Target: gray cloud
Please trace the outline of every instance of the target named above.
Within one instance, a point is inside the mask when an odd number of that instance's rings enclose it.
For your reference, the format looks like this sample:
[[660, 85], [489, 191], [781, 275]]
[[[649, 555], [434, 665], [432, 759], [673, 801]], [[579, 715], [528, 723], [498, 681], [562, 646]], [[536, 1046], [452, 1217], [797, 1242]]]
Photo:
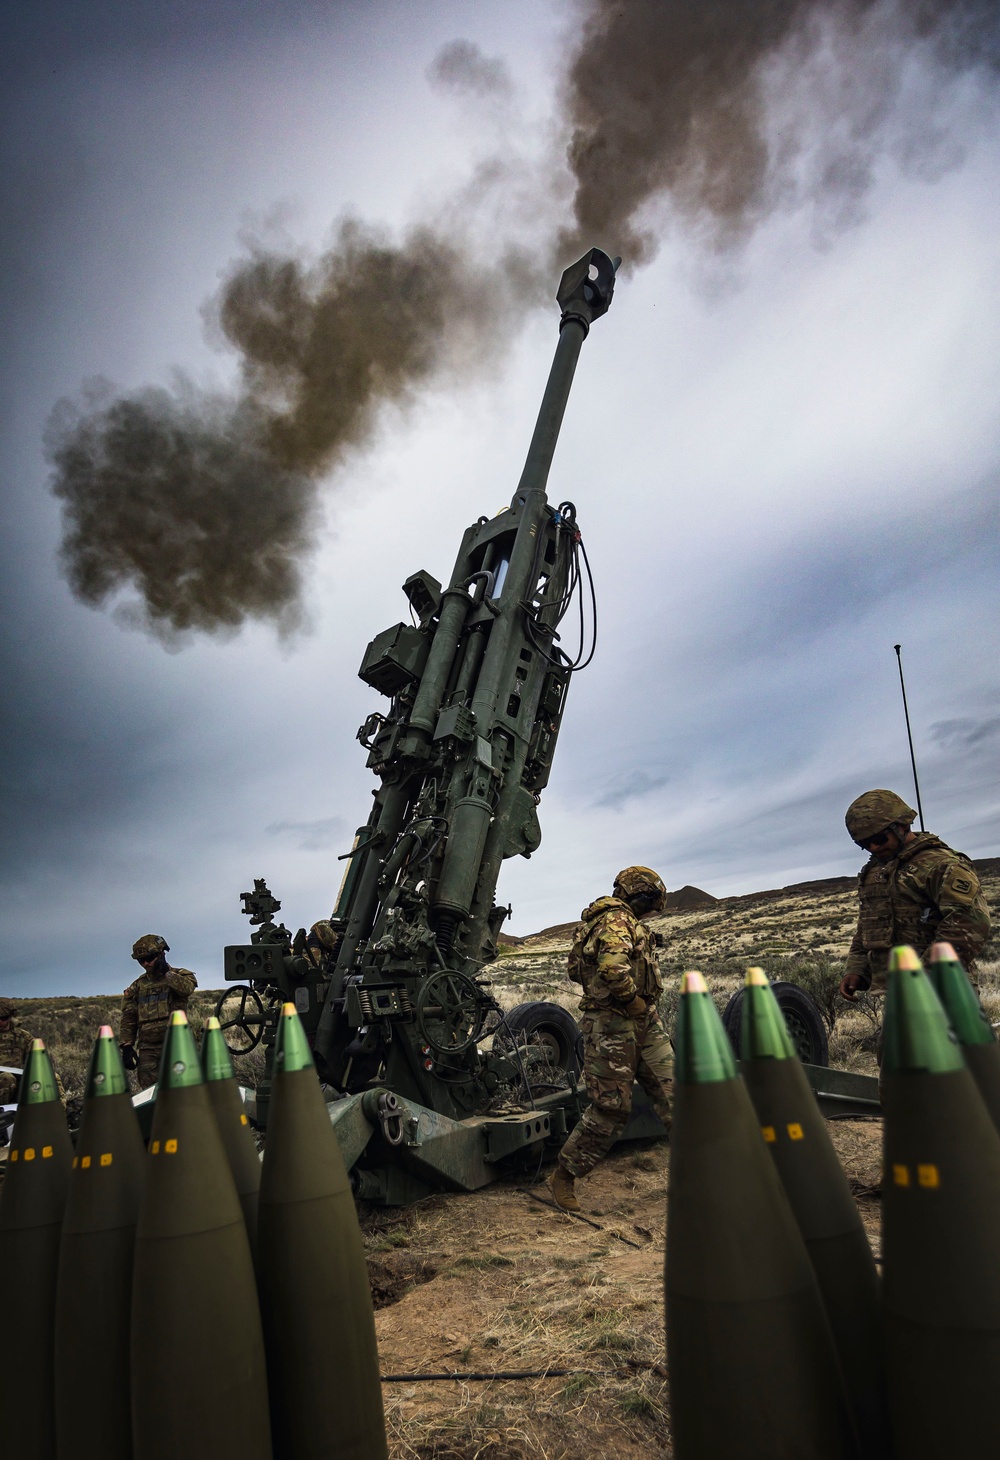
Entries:
[[622, 808], [628, 802], [636, 798], [646, 796], [666, 784], [669, 778], [666, 774], [637, 768], [614, 776], [607, 788], [593, 804], [600, 807]]
[[436, 88], [481, 97], [509, 98], [513, 92], [513, 84], [507, 63], [500, 57], [487, 57], [478, 46], [468, 40], [458, 39], [441, 48], [428, 69], [428, 78]]
[[340, 815], [312, 820], [294, 821], [290, 820], [271, 823], [264, 829], [269, 836], [289, 838], [298, 849], [306, 851], [325, 851], [337, 847], [344, 841], [345, 823]]
[[975, 719], [967, 717], [934, 722], [929, 728], [929, 736], [937, 744], [948, 750], [964, 750], [984, 746], [986, 742], [997, 739], [1000, 734], [1000, 715], [982, 719]]

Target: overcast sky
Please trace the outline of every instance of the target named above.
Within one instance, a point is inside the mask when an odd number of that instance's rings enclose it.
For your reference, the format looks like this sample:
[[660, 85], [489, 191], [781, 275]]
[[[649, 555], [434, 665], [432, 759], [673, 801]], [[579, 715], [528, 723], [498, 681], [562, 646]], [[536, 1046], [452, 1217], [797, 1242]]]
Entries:
[[[221, 984], [222, 946], [248, 936], [237, 894], [266, 876], [292, 929], [330, 912], [354, 828], [366, 820], [373, 783], [354, 732], [381, 700], [355, 677], [367, 641], [406, 614], [400, 584], [417, 568], [448, 577], [465, 526], [511, 498], [556, 341], [558, 318], [503, 261], [519, 245], [554, 296], [558, 231], [578, 232], [567, 156], [569, 73], [591, 7], [564, 3], [177, 4], [14, 4], [2, 17], [2, 370], [4, 808], [0, 992], [25, 995], [115, 992], [132, 978], [131, 941], [156, 930], [207, 987]], [[621, 253], [640, 222], [648, 242], [585, 345], [550, 483], [551, 498], [575, 500], [598, 587], [601, 638], [593, 665], [573, 681], [535, 856], [505, 864], [499, 890], [518, 935], [571, 918], [630, 861], [654, 865], [672, 888], [691, 882], [720, 896], [854, 871], [860, 862], [842, 827], [845, 804], [871, 785], [912, 791], [893, 643], [901, 641], [928, 827], [974, 857], [1000, 853], [997, 590], [1000, 450], [1000, 136], [990, 58], [946, 67], [926, 47], [905, 49], [883, 4], [884, 32], [867, 34], [849, 102], [836, 29], [803, 30], [760, 71], [770, 140], [799, 137], [793, 170], [726, 236], [668, 180], [593, 243]], [[134, 588], [91, 607], [72, 593], [58, 557], [63, 530], [43, 441], [53, 407], [99, 376], [116, 392], [238, 390], [239, 358], [222, 337], [209, 303], [256, 238], [295, 258], [341, 247], [336, 225], [348, 215], [398, 241], [420, 225], [457, 240], [479, 291], [448, 350], [307, 478], [317, 492], [297, 630], [254, 618], [238, 631], [159, 636], [138, 627]], [[238, 554], [266, 510], [251, 503], [218, 539]], [[843, 177], [842, 132], [852, 183], [813, 188], [809, 176]]]

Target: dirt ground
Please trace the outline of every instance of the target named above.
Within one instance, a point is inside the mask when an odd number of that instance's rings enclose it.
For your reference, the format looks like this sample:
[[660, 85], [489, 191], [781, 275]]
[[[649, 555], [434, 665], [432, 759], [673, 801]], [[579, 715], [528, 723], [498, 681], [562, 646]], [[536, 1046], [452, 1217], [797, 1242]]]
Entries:
[[[546, 1207], [525, 1194], [529, 1181], [500, 1183], [477, 1194], [431, 1197], [403, 1213], [367, 1213], [365, 1220], [383, 1375], [543, 1370], [550, 1375], [528, 1379], [456, 1379], [388, 1382], [384, 1389], [392, 1460], [512, 1460], [610, 1456], [623, 1460], [672, 1455], [663, 1330], [662, 1283], [669, 1148], [665, 1143], [620, 1148], [579, 1186], [584, 1213], [603, 1230]], [[875, 1253], [879, 1248], [880, 1121], [832, 1121], [828, 1125], [860, 1207]]]

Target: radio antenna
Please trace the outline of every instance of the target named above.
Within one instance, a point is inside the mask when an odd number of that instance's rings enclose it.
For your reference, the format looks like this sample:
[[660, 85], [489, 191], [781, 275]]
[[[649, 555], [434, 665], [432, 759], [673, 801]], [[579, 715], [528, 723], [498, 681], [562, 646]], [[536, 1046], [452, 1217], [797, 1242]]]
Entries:
[[907, 701], [901, 658], [901, 644], [895, 644], [894, 648], [897, 659], [910, 757], [921, 832], [925, 830], [918, 778]]

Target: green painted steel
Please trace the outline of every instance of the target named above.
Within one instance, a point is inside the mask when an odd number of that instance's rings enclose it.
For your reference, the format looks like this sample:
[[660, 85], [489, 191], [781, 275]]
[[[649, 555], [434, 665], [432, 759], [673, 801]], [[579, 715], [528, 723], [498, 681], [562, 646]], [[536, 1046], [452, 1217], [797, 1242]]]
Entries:
[[995, 1387], [1000, 1361], [1000, 1138], [969, 1070], [964, 1067], [942, 1009], [912, 948], [895, 952], [890, 970], [885, 1019], [886, 1049], [896, 1052], [891, 1068], [883, 1064], [883, 1305], [890, 1404], [898, 1454], [912, 1460], [993, 1453], [996, 1442]]
[[1000, 1131], [1000, 1049], [990, 1022], [982, 1008], [978, 996], [952, 946], [947, 943], [936, 943], [928, 952], [927, 973], [940, 999], [961, 1047], [964, 1058], [996, 1128]]
[[101, 1026], [92, 1051], [85, 1087], [85, 1102], [95, 1098], [124, 1095], [129, 1093], [128, 1079], [123, 1066], [112, 1026]]
[[733, 1051], [703, 977], [700, 973], [686, 973], [683, 978], [674, 1036], [675, 1054], [675, 1079], [680, 1083], [705, 1084], [737, 1079], [737, 1071]]
[[[178, 1010], [167, 1030], [135, 1243], [130, 1354], [135, 1460], [176, 1460], [176, 1456], [239, 1456], [241, 1460], [270, 1460], [271, 1450], [264, 1350], [253, 1263], [241, 1205], [186, 1017]], [[170, 1356], [181, 1356], [184, 1374], [174, 1380], [166, 1367]], [[239, 1401], [226, 1403], [220, 1395], [220, 1373]]]
[[22, 1460], [53, 1460], [55, 1453], [53, 1332], [60, 1237], [72, 1159], [70, 1138], [51, 1063], [42, 1041], [35, 1039], [24, 1073], [3, 1184], [0, 1188], [0, 1270], [3, 1274], [4, 1310], [10, 1321], [11, 1342], [7, 1345], [3, 1368], [3, 1452]]
[[976, 993], [961, 963], [950, 944], [933, 944], [929, 951], [926, 972], [960, 1044], [964, 1047], [996, 1044], [995, 1037], [989, 1020], [983, 1010]]
[[219, 1020], [215, 1017], [209, 1017], [205, 1022], [201, 1042], [200, 1059], [203, 1078], [207, 1082], [234, 1080], [235, 1074], [229, 1050], [222, 1033]]
[[204, 1078], [241, 1205], [251, 1250], [256, 1253], [258, 1197], [261, 1178], [261, 1163], [227, 1048], [217, 1018], [208, 1018], [203, 1032], [201, 1048], [201, 1061]]
[[892, 1454], [883, 1364], [878, 1274], [863, 1223], [802, 1064], [794, 1054], [778, 1002], [762, 969], [748, 970], [743, 1015], [743, 1077], [767, 1145], [808, 1252], [834, 1340], [862, 1455], [877, 1460]]
[[34, 1039], [22, 1077], [19, 1096], [19, 1104], [29, 1105], [50, 1103], [59, 1099], [58, 1089], [50, 1058], [41, 1039]]
[[744, 1061], [766, 1059], [786, 1060], [795, 1058], [795, 1050], [781, 1011], [763, 971], [758, 968], [751, 968], [746, 975], [741, 1024], [741, 1056]]
[[164, 1091], [183, 1089], [204, 1084], [197, 1047], [185, 1013], [177, 1009], [172, 1015], [164, 1043], [158, 1082], [158, 1090], [161, 1098]]
[[[348, 870], [328, 926], [337, 946], [320, 950], [276, 921], [281, 906], [262, 878], [242, 897], [253, 930], [250, 942], [225, 949], [226, 979], [245, 985], [219, 1002], [218, 1018], [247, 1044], [264, 1038], [267, 1074], [256, 1094], [256, 1116], [265, 1122], [286, 1002], [294, 1004], [320, 1078], [348, 1099], [378, 1085], [456, 1125], [496, 1112], [517, 1100], [530, 1105], [530, 1088], [506, 1052], [483, 1047], [483, 1035], [502, 1013], [483, 971], [496, 956], [497, 938], [508, 911], [495, 900], [502, 861], [533, 854], [542, 839], [536, 806], [548, 782], [570, 681], [588, 654], [569, 655], [559, 629], [589, 572], [573, 503], [550, 503], [545, 490], [581, 347], [591, 326], [611, 305], [617, 262], [595, 248], [565, 272], [558, 288], [559, 338], [522, 472], [510, 503], [493, 517], [480, 516], [465, 532], [450, 577], [442, 583], [425, 570], [411, 575], [403, 586], [414, 619], [377, 634], [363, 656], [360, 676], [388, 700], [358, 731], [377, 781], [370, 817], [345, 855]], [[383, 1166], [421, 1166], [411, 1180], [433, 1179], [405, 1141], [380, 1153]], [[569, 1126], [582, 1107], [574, 1069], [559, 1073]], [[359, 1180], [378, 1187], [370, 1153]]]
[[804, 1242], [762, 1135], [750, 1097], [730, 1058], [727, 1076], [722, 1051], [729, 1041], [700, 975], [688, 975], [680, 999], [677, 1026], [685, 1029], [684, 1061], [677, 1066], [668, 1196], [665, 1297], [672, 1439], [677, 1460], [773, 1460], [777, 1456], [809, 1456], [813, 1460], [844, 1460], [855, 1453], [850, 1422], [830, 1332]]
[[269, 1392], [276, 1454], [298, 1460], [335, 1456], [340, 1460], [384, 1460], [387, 1451], [373, 1310], [364, 1251], [351, 1186], [312, 1063], [301, 1059], [300, 1052], [309, 1048], [294, 1008], [286, 1005], [281, 1014], [278, 1051], [287, 1057], [276, 1061], [272, 1103], [260, 1191], [258, 1253], [260, 1299], [267, 1349]]
[[56, 1428], [59, 1460], [130, 1460], [132, 1449], [129, 1357], [131, 1300], [135, 1234], [145, 1170], [145, 1150], [112, 1029], [104, 1025], [95, 1042], [62, 1229], [55, 1322]]
[[964, 1068], [964, 1059], [943, 1007], [914, 950], [907, 946], [892, 949], [889, 965], [890, 978], [887, 991], [884, 1021], [884, 1050], [881, 1076], [908, 1073], [946, 1073]]

